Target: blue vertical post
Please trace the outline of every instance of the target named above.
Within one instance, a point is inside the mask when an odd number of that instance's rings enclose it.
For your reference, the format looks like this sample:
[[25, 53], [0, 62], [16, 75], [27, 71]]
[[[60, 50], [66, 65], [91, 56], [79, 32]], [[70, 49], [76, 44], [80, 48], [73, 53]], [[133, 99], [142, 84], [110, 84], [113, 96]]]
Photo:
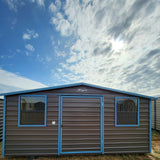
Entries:
[[101, 125], [102, 125], [101, 130], [101, 136], [102, 134], [101, 139], [101, 143], [102, 147], [101, 145], [102, 149], [101, 147], [102, 153], [103, 155], [104, 153], [104, 97], [102, 97], [101, 100], [101, 122], [102, 120]]
[[152, 111], [151, 98], [149, 101], [149, 121], [150, 119], [149, 124], [149, 153], [151, 153], [152, 145], [151, 140], [152, 142], [152, 129], [151, 131], [152, 125]]
[[117, 97], [115, 97], [115, 126], [117, 126]]
[[6, 156], [5, 155], [5, 124], [6, 110], [6, 98], [4, 95], [4, 100], [3, 113], [3, 136], [2, 149], [2, 157]]

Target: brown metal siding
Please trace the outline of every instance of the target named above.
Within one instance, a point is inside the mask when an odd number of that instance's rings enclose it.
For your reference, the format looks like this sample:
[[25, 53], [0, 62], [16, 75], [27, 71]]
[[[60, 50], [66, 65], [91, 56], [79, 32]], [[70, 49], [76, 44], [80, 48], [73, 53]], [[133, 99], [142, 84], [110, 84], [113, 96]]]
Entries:
[[155, 126], [155, 112], [154, 103], [156, 102], [152, 101], [152, 129], [156, 129]]
[[156, 129], [159, 130], [160, 130], [160, 99], [159, 97], [156, 101]]
[[[156, 101], [152, 101], [152, 127], [153, 129], [160, 130], [160, 96]], [[156, 111], [154, 110], [155, 108], [156, 105]]]
[[[47, 95], [47, 127], [18, 127], [18, 95], [12, 96], [7, 96], [6, 121], [6, 136], [5, 155], [51, 155], [58, 154], [58, 106], [59, 104], [58, 93], [77, 94], [104, 95], [104, 150], [105, 154], [110, 153], [144, 153], [149, 152], [149, 103], [148, 99], [140, 98], [140, 127], [115, 127], [115, 116], [114, 118], [115, 105], [114, 107], [115, 96], [130, 96], [127, 95], [109, 91], [105, 91], [103, 90], [85, 86], [80, 86], [76, 87], [73, 87], [55, 90], [46, 91], [34, 93], [30, 94], [39, 94]], [[73, 134], [67, 131], [67, 134], [69, 134], [69, 138], [72, 140]], [[56, 125], [54, 126], [51, 124], [52, 120], [56, 120]], [[86, 125], [86, 129], [94, 129], [91, 127]], [[88, 116], [88, 121], [94, 117]], [[77, 129], [82, 129], [82, 127], [78, 127]], [[87, 141], [89, 146], [90, 141]], [[94, 130], [99, 129], [98, 127]]]
[[[46, 93], [34, 93], [37, 94], [45, 94], [48, 96], [47, 111], [47, 127], [18, 127], [18, 96], [11, 96], [7, 97], [6, 110], [6, 140], [5, 151], [5, 155], [53, 155], [58, 153], [58, 98], [55, 94], [44, 92]], [[53, 126], [51, 123], [53, 119], [54, 120], [56, 121], [56, 125]]]
[[3, 99], [0, 99], [0, 142], [2, 140], [3, 128]]
[[139, 115], [140, 125], [139, 127], [115, 127], [114, 122], [115, 124], [115, 118], [114, 113], [115, 115], [114, 97], [117, 96], [123, 96], [125, 95], [115, 94], [117, 93], [113, 93], [105, 96], [104, 101], [104, 109], [105, 113], [104, 124], [104, 153], [142, 153], [149, 152], [149, 109], [148, 100], [142, 99], [140, 99], [140, 111]]

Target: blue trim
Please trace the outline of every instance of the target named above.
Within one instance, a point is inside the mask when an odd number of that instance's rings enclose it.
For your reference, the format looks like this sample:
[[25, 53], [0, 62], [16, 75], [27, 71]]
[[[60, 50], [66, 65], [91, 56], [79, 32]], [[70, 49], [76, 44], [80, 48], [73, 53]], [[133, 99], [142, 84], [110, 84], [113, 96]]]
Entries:
[[150, 117], [149, 121], [150, 119], [149, 124], [149, 153], [151, 153], [152, 145], [152, 128], [151, 130], [152, 126], [152, 107], [151, 100], [149, 100], [149, 119]]
[[117, 126], [117, 97], [115, 97], [115, 126]]
[[[135, 127], [139, 126], [139, 98], [135, 97], [115, 97], [115, 127]], [[137, 99], [137, 100], [138, 114], [137, 112], [138, 119], [137, 124], [133, 125], [121, 125], [117, 124], [117, 99]]]
[[78, 154], [87, 153], [85, 154], [90, 153], [103, 153], [100, 151], [74, 151], [76, 152], [72, 151], [74, 152], [63, 152], [60, 154]]
[[[85, 153], [100, 153], [104, 154], [104, 96], [102, 95], [88, 95], [82, 94], [84, 95], [72, 94], [73, 95], [67, 94], [59, 94], [59, 119], [58, 136], [58, 155], [63, 154], [68, 154]], [[62, 120], [63, 116], [62, 117], [63, 111], [63, 98], [66, 98], [64, 97], [80, 98], [100, 98], [101, 102], [101, 120], [100, 124], [101, 130], [101, 150], [99, 151], [83, 151], [67, 152], [62, 152], [62, 126], [61, 128], [62, 124]]]
[[101, 97], [101, 149], [103, 155], [104, 153], [104, 97]]
[[2, 147], [2, 157], [6, 156], [5, 155], [5, 124], [6, 110], [6, 98], [4, 95], [4, 100], [3, 104], [4, 102], [3, 109], [3, 134]]
[[92, 96], [96, 97], [96, 95], [99, 99], [100, 95], [101, 97], [106, 95], [101, 95], [94, 94], [90, 95], [92, 94], [61, 94], [61, 93], [57, 95], [62, 96], [68, 96], [66, 97], [71, 96]]
[[[46, 127], [47, 123], [47, 96], [46, 95], [21, 95], [19, 96], [18, 111], [18, 127]], [[22, 96], [25, 97], [45, 97], [45, 110], [44, 115], [45, 113], [44, 118], [44, 124], [42, 125], [21, 125], [20, 122], [20, 110], [21, 106], [20, 108], [21, 102], [21, 98]]]
[[60, 132], [61, 128], [60, 121], [61, 117], [60, 119], [61, 115], [61, 97], [59, 95], [59, 111], [58, 115], [59, 113], [58, 120], [58, 155], [60, 155], [60, 142], [61, 144], [60, 140], [61, 130]]
[[57, 86], [51, 87], [42, 88], [29, 90], [20, 91], [14, 92], [4, 93], [0, 94], [0, 96], [5, 95], [9, 95], [20, 94], [32, 92], [43, 91], [45, 90], [58, 89], [69, 87], [73, 87], [83, 85], [92, 87], [101, 89], [105, 90], [109, 90], [110, 91], [122, 93], [127, 94], [134, 96], [142, 97], [154, 100], [158, 99], [156, 98], [158, 97], [153, 97], [144, 95], [131, 92], [123, 91], [115, 89], [104, 87], [91, 84], [83, 83], [77, 83], [73, 84], [69, 84]]

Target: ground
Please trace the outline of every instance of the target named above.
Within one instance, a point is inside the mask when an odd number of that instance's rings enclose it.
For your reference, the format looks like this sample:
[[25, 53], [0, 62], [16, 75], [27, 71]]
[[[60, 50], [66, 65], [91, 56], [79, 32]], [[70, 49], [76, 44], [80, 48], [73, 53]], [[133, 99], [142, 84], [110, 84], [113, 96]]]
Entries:
[[[86, 156], [88, 155], [82, 156], [70, 156], [56, 157], [58, 156], [52, 157], [40, 157], [36, 159], [39, 160], [83, 160], [81, 159], [86, 160], [160, 160], [160, 131], [154, 131], [153, 129], [152, 134], [152, 153], [150, 154], [126, 154], [108, 155], [102, 155]], [[17, 158], [13, 157], [11, 158], [8, 157], [2, 158], [1, 153], [2, 147], [2, 143], [0, 143], [0, 148], [1, 146], [0, 153], [0, 160], [27, 160], [30, 158], [22, 157]]]

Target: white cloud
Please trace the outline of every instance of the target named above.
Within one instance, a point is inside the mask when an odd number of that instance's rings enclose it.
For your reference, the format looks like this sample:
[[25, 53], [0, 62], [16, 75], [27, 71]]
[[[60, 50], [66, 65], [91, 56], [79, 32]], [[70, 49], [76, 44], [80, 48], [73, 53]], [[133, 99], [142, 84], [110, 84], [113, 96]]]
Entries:
[[59, 11], [61, 7], [61, 1], [60, 0], [56, 0], [54, 4], [53, 1], [51, 4], [50, 2], [49, 9], [50, 12], [55, 14], [55, 13]]
[[27, 44], [26, 46], [25, 44], [25, 48], [29, 51], [30, 51], [34, 52], [35, 50], [35, 49], [31, 44]]
[[56, 26], [56, 30], [62, 32], [60, 33], [64, 36], [70, 36], [72, 34], [73, 26], [71, 26], [70, 21], [67, 19], [65, 17], [62, 13], [61, 11], [60, 13], [61, 3], [59, 0], [56, 0], [54, 5], [53, 1], [49, 6], [49, 10], [52, 14], [53, 12], [53, 15], [50, 21], [51, 24]]
[[37, 0], [37, 4], [40, 6], [45, 6], [44, 1], [45, 0]]
[[66, 57], [66, 55], [65, 51], [62, 51], [58, 50], [57, 45], [54, 49], [55, 52], [58, 57]]
[[[141, 93], [152, 94], [160, 92], [159, 88], [160, 82], [160, 73], [159, 69], [160, 53], [159, 40], [158, 40], [160, 31], [158, 17], [159, 17], [160, 3], [156, 1], [142, 1], [144, 0], [136, 1], [121, 1], [117, 0], [113, 1], [82, 1], [81, 3], [78, 1], [67, 0], [63, 8], [63, 13], [57, 11], [52, 15], [51, 22], [59, 33], [60, 32], [62, 36], [71, 36], [76, 40], [70, 46], [70, 50], [65, 62], [60, 64], [62, 71], [58, 75], [59, 79], [64, 78], [70, 82], [83, 80], [85, 82], [93, 83], [109, 87]], [[61, 55], [62, 51], [57, 50], [57, 55]], [[64, 74], [66, 72], [69, 74]]]
[[31, 35], [27, 33], [24, 33], [23, 35], [23, 39], [26, 39], [24, 40], [29, 39], [27, 40], [31, 39]]
[[54, 13], [57, 11], [57, 7], [53, 4], [53, 1], [49, 6], [49, 10]]
[[23, 1], [19, 0], [5, 0], [6, 4], [7, 3], [10, 10], [17, 12], [18, 8], [24, 6], [25, 4]]
[[56, 26], [56, 30], [62, 32], [60, 33], [64, 36], [70, 36], [72, 33], [72, 28], [70, 27], [72, 27], [69, 21], [65, 19], [61, 13], [59, 12], [58, 12], [56, 17], [52, 17], [50, 22], [51, 24]]
[[0, 93], [12, 92], [13, 91], [22, 90], [33, 89], [47, 87], [47, 86], [39, 82], [35, 81], [32, 80], [25, 77], [20, 76], [15, 74], [2, 69], [0, 69], [0, 76], [1, 74], [0, 83]]
[[25, 40], [30, 40], [32, 38], [38, 38], [39, 36], [40, 35], [33, 30], [31, 30], [27, 29], [25, 33], [23, 34], [22, 38]]
[[44, 7], [45, 5], [44, 0], [31, 0], [32, 3], [36, 3], [35, 2], [39, 5], [37, 6]]
[[38, 33], [34, 33], [33, 36], [33, 38], [35, 38], [39, 37], [39, 34]]
[[61, 1], [60, 0], [56, 0], [55, 3], [58, 9], [62, 8], [61, 7]]

